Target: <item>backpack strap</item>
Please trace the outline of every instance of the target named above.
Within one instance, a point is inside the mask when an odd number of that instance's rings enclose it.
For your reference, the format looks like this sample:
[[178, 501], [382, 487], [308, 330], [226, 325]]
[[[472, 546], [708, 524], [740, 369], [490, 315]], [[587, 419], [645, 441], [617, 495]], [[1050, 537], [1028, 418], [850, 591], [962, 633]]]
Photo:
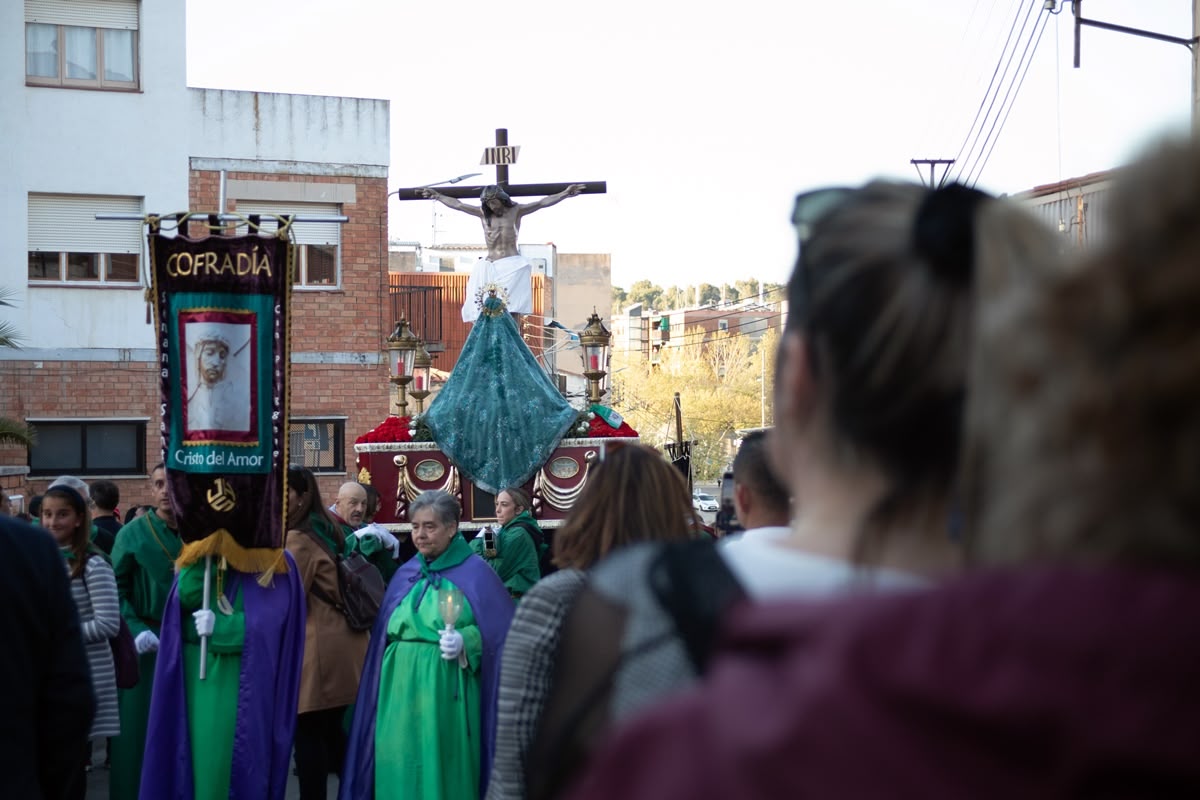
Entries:
[[648, 567], [649, 585], [659, 603], [672, 618], [679, 636], [698, 675], [705, 673], [726, 613], [733, 606], [746, 598], [746, 593], [711, 540], [699, 540], [669, 544], [663, 547]]
[[543, 545], [543, 537], [541, 534], [540, 529], [536, 529], [534, 525], [527, 520], [519, 520], [516, 526], [525, 531], [532, 541], [536, 550], [540, 556]]
[[[341, 558], [328, 544], [322, 537], [310, 528], [301, 528], [301, 532], [306, 534], [333, 560], [340, 592], [341, 584]], [[316, 597], [344, 614], [344, 606], [339, 601], [332, 597], [324, 590], [314, 583], [309, 589]]]

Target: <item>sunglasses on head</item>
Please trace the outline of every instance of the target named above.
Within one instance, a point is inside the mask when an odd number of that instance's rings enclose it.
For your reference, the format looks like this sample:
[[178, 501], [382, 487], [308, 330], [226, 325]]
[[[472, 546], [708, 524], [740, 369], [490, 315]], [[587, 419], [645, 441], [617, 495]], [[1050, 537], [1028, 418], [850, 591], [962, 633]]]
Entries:
[[810, 239], [816, 223], [827, 214], [844, 203], [858, 190], [847, 187], [827, 187], [800, 193], [795, 197], [792, 215], [792, 223], [801, 246]]
[[818, 222], [831, 212], [845, 204], [858, 190], [847, 187], [827, 187], [800, 193], [795, 198], [792, 215], [792, 223], [797, 235], [799, 250], [793, 280], [798, 282], [800, 304], [793, 312], [797, 321], [805, 318], [807, 305], [812, 295], [808, 266], [804, 257], [805, 247], [811, 238]]

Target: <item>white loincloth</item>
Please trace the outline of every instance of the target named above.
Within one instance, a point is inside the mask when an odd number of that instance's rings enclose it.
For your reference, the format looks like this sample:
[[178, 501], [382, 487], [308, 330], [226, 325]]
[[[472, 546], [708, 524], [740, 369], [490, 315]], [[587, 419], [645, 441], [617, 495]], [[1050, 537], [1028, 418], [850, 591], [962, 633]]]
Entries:
[[493, 262], [485, 258], [480, 258], [474, 267], [466, 288], [466, 294], [462, 310], [462, 318], [464, 322], [474, 322], [478, 317], [482, 307], [482, 292], [488, 284], [497, 284], [507, 292], [507, 308], [510, 313], [532, 314], [531, 271], [531, 264], [524, 256], [518, 255], [503, 258]]

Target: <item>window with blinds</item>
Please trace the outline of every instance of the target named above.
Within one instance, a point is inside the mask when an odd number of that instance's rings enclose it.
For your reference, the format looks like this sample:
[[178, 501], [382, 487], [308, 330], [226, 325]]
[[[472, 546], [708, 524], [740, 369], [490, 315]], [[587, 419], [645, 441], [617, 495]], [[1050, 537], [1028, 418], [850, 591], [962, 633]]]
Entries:
[[142, 226], [140, 220], [105, 221], [95, 219], [96, 213], [142, 215], [142, 198], [83, 195], [30, 194], [28, 198], [28, 278], [31, 285], [58, 284], [66, 283], [83, 286], [98, 285], [137, 287], [141, 285]]
[[[340, 222], [297, 222], [292, 225], [292, 235], [297, 247], [296, 269], [293, 282], [297, 288], [335, 289], [340, 286]], [[274, 234], [278, 228], [278, 217], [283, 215], [304, 216], [339, 216], [342, 209], [336, 204], [296, 203], [238, 200], [236, 210], [238, 214], [248, 217], [255, 215], [259, 217], [259, 229], [262, 234]]]
[[138, 0], [25, 0], [26, 80], [28, 85], [91, 89], [134, 90], [139, 88]]
[[305, 467], [319, 473], [345, 473], [344, 444], [345, 418], [302, 418], [292, 417], [289, 421], [289, 460], [291, 465]]

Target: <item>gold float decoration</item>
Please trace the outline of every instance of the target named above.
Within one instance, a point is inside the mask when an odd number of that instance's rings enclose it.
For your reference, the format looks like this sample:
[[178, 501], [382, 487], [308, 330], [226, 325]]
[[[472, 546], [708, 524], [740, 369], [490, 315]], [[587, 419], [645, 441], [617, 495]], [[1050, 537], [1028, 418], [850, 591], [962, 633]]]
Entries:
[[[408, 456], [403, 454], [394, 456], [393, 462], [398, 468], [397, 488], [395, 494], [396, 504], [394, 514], [397, 520], [405, 520], [407, 513], [407, 507], [418, 495], [427, 490], [416, 486], [413, 477], [421, 479], [419, 475], [410, 477], [408, 466]], [[461, 490], [458, 469], [451, 464], [445, 481], [439, 486], [429, 488], [444, 491], [453, 496], [458, 497]], [[421, 461], [418, 468], [426, 461]]]
[[590, 450], [585, 453], [584, 459], [586, 463], [583, 469], [583, 476], [571, 489], [561, 489], [551, 481], [551, 475], [544, 467], [540, 469], [533, 487], [533, 495], [559, 511], [568, 511], [574, 504], [587, 482], [591, 467], [597, 457], [596, 451]]

